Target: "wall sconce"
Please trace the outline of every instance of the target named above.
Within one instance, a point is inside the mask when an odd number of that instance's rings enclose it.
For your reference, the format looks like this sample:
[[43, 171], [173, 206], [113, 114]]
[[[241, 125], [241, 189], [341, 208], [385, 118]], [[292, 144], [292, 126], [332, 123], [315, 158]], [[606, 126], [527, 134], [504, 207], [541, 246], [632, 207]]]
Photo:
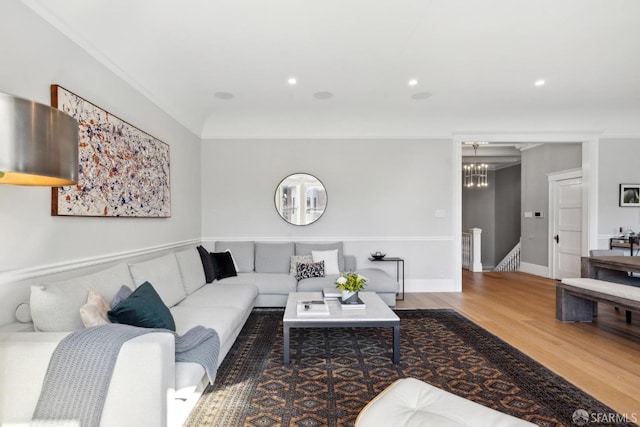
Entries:
[[54, 187], [75, 184], [78, 178], [78, 150], [79, 128], [76, 120], [58, 109], [0, 92], [0, 184], [8, 184], [32, 186], [49, 186]]

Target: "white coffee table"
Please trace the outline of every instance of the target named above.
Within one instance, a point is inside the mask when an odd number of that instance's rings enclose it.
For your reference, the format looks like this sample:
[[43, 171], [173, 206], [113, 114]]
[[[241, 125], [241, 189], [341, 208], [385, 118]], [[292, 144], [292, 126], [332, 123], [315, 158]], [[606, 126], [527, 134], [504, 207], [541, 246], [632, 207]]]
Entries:
[[400, 319], [375, 292], [359, 292], [359, 297], [366, 304], [366, 309], [342, 309], [336, 300], [325, 301], [329, 308], [329, 314], [307, 315], [298, 316], [297, 305], [298, 301], [322, 300], [322, 292], [291, 292], [288, 298], [283, 318], [284, 356], [284, 364], [288, 365], [290, 361], [290, 328], [323, 328], [346, 327], [393, 327], [393, 363], [398, 365], [400, 357]]

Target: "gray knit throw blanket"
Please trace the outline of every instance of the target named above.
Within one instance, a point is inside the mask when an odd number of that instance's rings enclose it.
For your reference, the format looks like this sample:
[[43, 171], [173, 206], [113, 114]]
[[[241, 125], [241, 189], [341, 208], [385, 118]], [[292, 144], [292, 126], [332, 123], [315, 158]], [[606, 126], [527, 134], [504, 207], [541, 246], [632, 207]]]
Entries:
[[[173, 332], [165, 329], [151, 329], [119, 324], [109, 324], [76, 331], [64, 338], [58, 345], [51, 358], [37, 405], [30, 426], [64, 426], [95, 427], [99, 426], [114, 367], [121, 347], [126, 341], [147, 333], [158, 332]], [[218, 356], [220, 348], [219, 337], [215, 330], [198, 326], [179, 336], [174, 332], [176, 346], [175, 353], [175, 362], [193, 362], [201, 364], [205, 369], [211, 384], [214, 382], [217, 369]]]

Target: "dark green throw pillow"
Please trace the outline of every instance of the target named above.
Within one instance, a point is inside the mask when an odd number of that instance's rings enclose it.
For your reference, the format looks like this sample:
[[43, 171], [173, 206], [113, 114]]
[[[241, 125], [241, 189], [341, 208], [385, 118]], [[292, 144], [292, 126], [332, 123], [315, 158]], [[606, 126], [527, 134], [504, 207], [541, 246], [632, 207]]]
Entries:
[[155, 328], [168, 329], [174, 331], [176, 330], [175, 322], [169, 309], [163, 302], [158, 294], [149, 282], [143, 282], [130, 296], [119, 303], [108, 312], [108, 317], [111, 322], [147, 328]]

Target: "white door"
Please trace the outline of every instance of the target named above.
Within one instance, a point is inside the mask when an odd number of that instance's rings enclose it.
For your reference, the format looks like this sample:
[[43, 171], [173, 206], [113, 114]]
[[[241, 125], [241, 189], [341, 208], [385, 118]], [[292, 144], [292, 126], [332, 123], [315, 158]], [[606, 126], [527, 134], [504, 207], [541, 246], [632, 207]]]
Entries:
[[573, 178], [550, 181], [550, 193], [552, 218], [550, 218], [550, 232], [552, 241], [550, 247], [552, 252], [551, 256], [552, 264], [552, 278], [557, 279], [568, 277], [580, 277], [581, 267], [582, 227], [582, 178]]

